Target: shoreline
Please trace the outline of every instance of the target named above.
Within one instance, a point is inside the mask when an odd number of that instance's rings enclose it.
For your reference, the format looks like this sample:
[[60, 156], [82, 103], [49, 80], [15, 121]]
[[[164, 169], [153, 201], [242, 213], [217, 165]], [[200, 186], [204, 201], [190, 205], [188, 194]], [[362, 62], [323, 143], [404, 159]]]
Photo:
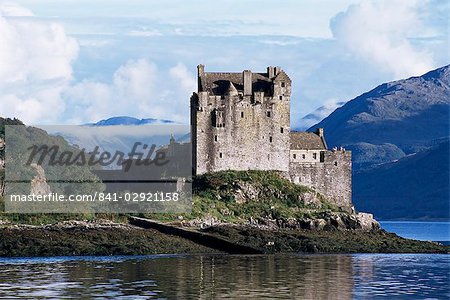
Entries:
[[[38, 226], [32, 225], [0, 225], [0, 257], [37, 257], [116, 256], [169, 254], [224, 254], [228, 252], [219, 250], [214, 243], [218, 239], [225, 240], [243, 249], [256, 249], [262, 254], [287, 254], [291, 253], [304, 254], [408, 253], [427, 253], [446, 254], [450, 253], [450, 247], [433, 242], [419, 241], [402, 238], [392, 233], [381, 230], [370, 231], [344, 230], [321, 231], [313, 230], [294, 230], [288, 229], [266, 230], [244, 225], [227, 225], [211, 226], [202, 230], [194, 229], [188, 229], [199, 234], [206, 234], [216, 239], [211, 244], [195, 242], [187, 238], [161, 232], [155, 229], [146, 229], [125, 223], [116, 223], [102, 220], [98, 221], [70, 221]], [[234, 254], [245, 254], [239, 251]]]

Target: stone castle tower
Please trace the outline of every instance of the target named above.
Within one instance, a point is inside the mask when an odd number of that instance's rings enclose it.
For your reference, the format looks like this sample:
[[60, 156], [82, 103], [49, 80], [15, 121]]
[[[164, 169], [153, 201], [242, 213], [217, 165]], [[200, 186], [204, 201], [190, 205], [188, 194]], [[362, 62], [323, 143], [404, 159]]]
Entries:
[[317, 133], [301, 132], [290, 132], [290, 113], [291, 79], [280, 67], [268, 67], [265, 73], [253, 73], [248, 70], [238, 73], [228, 73], [206, 72], [203, 65], [198, 65], [198, 90], [191, 96], [191, 118], [194, 173], [199, 174], [223, 170], [277, 170], [293, 182], [311, 187], [322, 193], [339, 206], [347, 209], [351, 207], [351, 153], [342, 149], [327, 150], [323, 130], [319, 129]]

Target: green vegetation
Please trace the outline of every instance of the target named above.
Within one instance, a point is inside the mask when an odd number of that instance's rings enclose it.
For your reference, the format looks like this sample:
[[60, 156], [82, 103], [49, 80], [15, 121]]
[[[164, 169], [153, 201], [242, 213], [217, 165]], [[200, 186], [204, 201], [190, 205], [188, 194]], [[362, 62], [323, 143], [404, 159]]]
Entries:
[[75, 220], [84, 221], [103, 220], [107, 220], [118, 223], [127, 223], [129, 215], [123, 214], [98, 213], [96, 214], [92, 213], [62, 214], [57, 214], [43, 213], [35, 214], [5, 213], [0, 203], [0, 222], [6, 222], [14, 224], [42, 225], [53, 224], [59, 222]]
[[[244, 223], [251, 219], [266, 218], [276, 219], [283, 218], [294, 218], [313, 217], [327, 211], [339, 211], [320, 194], [307, 187], [296, 185], [280, 176], [278, 172], [272, 171], [222, 171], [219, 172], [201, 175], [194, 178], [193, 187], [193, 201], [192, 212], [187, 214], [146, 214], [141, 216], [163, 221], [176, 221], [180, 215], [185, 220], [199, 219], [207, 217], [212, 217], [221, 221], [237, 223]], [[305, 199], [313, 199], [310, 203]]]
[[[282, 218], [292, 218], [313, 217], [323, 212], [339, 210], [325, 200], [323, 196], [306, 187], [293, 184], [280, 176], [277, 172], [265, 171], [224, 171], [215, 173], [198, 176], [194, 178], [193, 189], [193, 204], [191, 213], [177, 214], [162, 213], [144, 214], [135, 214], [135, 215], [162, 221], [177, 221], [181, 217], [185, 220], [203, 219], [212, 217], [220, 221], [238, 223], [247, 223], [250, 219], [267, 218], [277, 219]], [[126, 221], [128, 214], [8, 214], [0, 212], [0, 220], [23, 224], [48, 224], [68, 220], [83, 220], [106, 219], [117, 222]], [[313, 199], [312, 203], [306, 203], [305, 199]], [[0, 199], [0, 209], [2, 204]]]

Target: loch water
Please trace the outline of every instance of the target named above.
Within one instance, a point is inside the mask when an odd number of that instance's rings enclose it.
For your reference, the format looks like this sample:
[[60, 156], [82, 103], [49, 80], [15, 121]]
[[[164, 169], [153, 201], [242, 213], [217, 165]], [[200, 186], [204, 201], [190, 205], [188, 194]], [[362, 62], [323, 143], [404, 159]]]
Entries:
[[112, 257], [76, 257], [0, 259], [0, 299], [199, 299], [450, 299], [449, 279], [450, 255], [440, 254], [340, 254], [336, 255], [171, 255]]
[[[0, 299], [241, 299], [245, 298], [250, 299], [450, 299], [450, 255], [444, 254], [353, 254], [315, 255], [173, 255], [94, 257], [18, 258], [0, 258]], [[450, 222], [424, 222], [389, 221], [381, 223], [382, 228], [407, 238], [449, 243]]]
[[382, 228], [390, 232], [396, 233], [398, 235], [406, 238], [419, 240], [426, 241], [432, 241], [439, 242], [446, 245], [450, 245], [450, 222], [435, 222], [413, 221], [381, 221], [380, 223]]

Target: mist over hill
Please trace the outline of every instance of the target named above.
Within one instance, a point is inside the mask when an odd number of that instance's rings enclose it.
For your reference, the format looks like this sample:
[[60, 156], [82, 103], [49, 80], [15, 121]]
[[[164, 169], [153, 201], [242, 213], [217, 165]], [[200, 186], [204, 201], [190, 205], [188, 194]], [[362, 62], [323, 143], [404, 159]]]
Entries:
[[301, 119], [300, 126], [298, 126], [293, 130], [300, 131], [304, 131], [315, 124], [319, 123], [321, 121], [329, 115], [335, 110], [345, 104], [345, 102], [343, 101], [332, 101], [332, 102], [324, 104], [324, 105], [316, 109], [312, 112], [306, 115]]
[[84, 124], [90, 126], [106, 126], [127, 125], [136, 125], [157, 124], [163, 124], [174, 123], [173, 121], [167, 120], [156, 119], [152, 118], [138, 119], [133, 117], [123, 116], [118, 116], [116, 117], [112, 117], [107, 119], [101, 120], [95, 123]]

